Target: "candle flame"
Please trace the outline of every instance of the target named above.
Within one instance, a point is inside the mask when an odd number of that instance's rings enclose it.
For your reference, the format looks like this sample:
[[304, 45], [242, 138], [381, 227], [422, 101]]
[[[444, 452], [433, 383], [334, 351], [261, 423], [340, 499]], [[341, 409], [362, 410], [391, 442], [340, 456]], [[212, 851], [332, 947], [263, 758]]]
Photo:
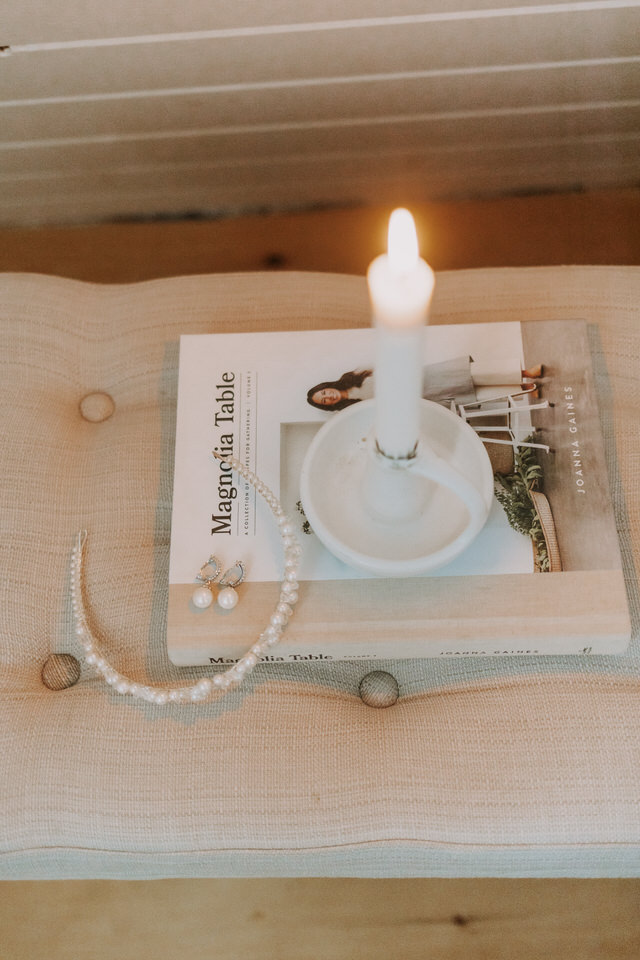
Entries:
[[418, 239], [414, 219], [410, 212], [402, 207], [393, 211], [389, 220], [388, 237], [388, 257], [390, 266], [394, 274], [401, 276], [410, 273], [418, 263], [419, 256]]

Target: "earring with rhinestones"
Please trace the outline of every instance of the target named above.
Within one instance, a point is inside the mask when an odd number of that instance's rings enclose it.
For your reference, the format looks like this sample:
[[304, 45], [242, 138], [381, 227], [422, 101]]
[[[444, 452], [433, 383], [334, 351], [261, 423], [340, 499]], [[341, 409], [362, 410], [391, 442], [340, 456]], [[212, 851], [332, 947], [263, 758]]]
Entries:
[[246, 572], [245, 566], [242, 561], [237, 561], [234, 565], [225, 572], [218, 582], [220, 588], [217, 599], [217, 604], [222, 608], [226, 610], [232, 610], [238, 603], [238, 595], [235, 589], [245, 578]]
[[220, 574], [221, 568], [220, 563], [216, 557], [212, 555], [208, 559], [202, 566], [195, 579], [201, 585], [194, 590], [191, 597], [192, 602], [195, 607], [199, 609], [205, 609], [209, 607], [213, 601], [213, 594], [211, 588], [211, 584], [217, 580]]

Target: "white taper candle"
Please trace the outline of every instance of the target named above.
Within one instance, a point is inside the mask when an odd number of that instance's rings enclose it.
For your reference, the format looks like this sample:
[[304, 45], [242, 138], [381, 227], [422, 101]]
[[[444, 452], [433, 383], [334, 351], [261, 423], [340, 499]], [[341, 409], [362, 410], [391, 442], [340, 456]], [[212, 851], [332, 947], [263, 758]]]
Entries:
[[377, 257], [370, 265], [367, 276], [376, 336], [374, 375], [375, 397], [375, 436], [379, 449], [389, 458], [402, 459], [412, 456], [418, 441], [422, 385], [424, 325], [427, 317], [435, 280], [433, 271], [419, 256], [417, 236], [413, 217], [407, 210], [399, 209], [392, 212], [389, 224], [388, 253]]

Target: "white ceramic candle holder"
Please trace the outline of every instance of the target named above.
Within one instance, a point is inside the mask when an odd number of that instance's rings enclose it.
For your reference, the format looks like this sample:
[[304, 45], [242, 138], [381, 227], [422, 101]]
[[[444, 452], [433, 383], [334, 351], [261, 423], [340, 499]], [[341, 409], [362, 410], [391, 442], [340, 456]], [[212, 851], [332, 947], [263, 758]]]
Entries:
[[392, 461], [378, 451], [374, 436], [374, 400], [356, 403], [332, 417], [316, 434], [306, 454], [301, 471], [301, 494], [303, 509], [316, 535], [331, 553], [348, 564], [380, 576], [403, 577], [423, 574], [446, 564], [462, 553], [482, 529], [489, 513], [493, 495], [493, 472], [485, 447], [472, 428], [446, 407], [431, 401], [420, 400], [420, 437], [415, 456], [401, 461]]

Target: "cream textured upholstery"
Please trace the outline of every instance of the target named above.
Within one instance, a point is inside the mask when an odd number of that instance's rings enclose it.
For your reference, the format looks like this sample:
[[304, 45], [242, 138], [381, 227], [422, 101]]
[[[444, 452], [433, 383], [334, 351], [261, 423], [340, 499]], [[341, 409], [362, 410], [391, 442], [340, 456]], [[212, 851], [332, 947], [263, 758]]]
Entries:
[[111, 288], [24, 274], [1, 278], [2, 468], [0, 743], [0, 875], [4, 878], [148, 878], [178, 876], [635, 876], [640, 875], [640, 693], [636, 564], [640, 561], [639, 455], [640, 381], [640, 268], [564, 268], [465, 271], [439, 275], [434, 310], [436, 322], [584, 317], [594, 324], [593, 344], [605, 440], [636, 637], [628, 656], [604, 658], [488, 659], [471, 662], [395, 661], [374, 665], [396, 677], [400, 696], [385, 709], [370, 707], [357, 692], [372, 664], [262, 665], [240, 689], [216, 704], [160, 707], [116, 695], [84, 667], [76, 685], [56, 690], [69, 659], [42, 678], [42, 667], [53, 652], [81, 656], [73, 632], [68, 588], [68, 561], [76, 530], [87, 528], [86, 586], [95, 629], [119, 669], [130, 675], [167, 682], [183, 675], [165, 659], [165, 633], [178, 345], [180, 333], [343, 327], [369, 323], [365, 284], [361, 278], [311, 274], [259, 274], [189, 277]]

